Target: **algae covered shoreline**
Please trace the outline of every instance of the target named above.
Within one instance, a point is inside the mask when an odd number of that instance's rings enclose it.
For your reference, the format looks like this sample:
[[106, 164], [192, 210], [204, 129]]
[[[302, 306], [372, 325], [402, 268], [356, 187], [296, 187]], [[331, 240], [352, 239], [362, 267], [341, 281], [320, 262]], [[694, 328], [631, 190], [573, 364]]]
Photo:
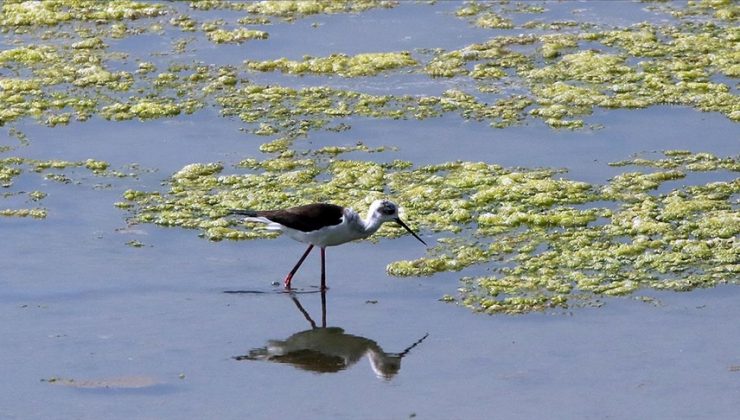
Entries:
[[[209, 240], [262, 238], [268, 234], [223, 217], [228, 207], [271, 208], [327, 200], [364, 210], [370, 200], [384, 195], [398, 201], [415, 227], [439, 240], [424, 258], [390, 263], [387, 272], [395, 276], [427, 276], [446, 271], [462, 271], [460, 285], [441, 298], [487, 313], [521, 313], [589, 305], [605, 296], [634, 296], [651, 289], [683, 291], [736, 281], [740, 264], [737, 157], [703, 153], [700, 141], [694, 150], [663, 150], [663, 156], [629, 158], [636, 149], [612, 162], [625, 170], [604, 185], [573, 180], [561, 168], [503, 167], [494, 158], [477, 161], [443, 161], [428, 165], [392, 158], [397, 144], [369, 147], [353, 135], [353, 123], [362, 120], [383, 122], [401, 119], [421, 123], [449, 115], [489, 125], [493, 133], [524, 125], [543, 125], [555, 132], [589, 130], [599, 133], [602, 111], [671, 105], [720, 114], [734, 123], [740, 119], [737, 6], [731, 1], [629, 3], [629, 7], [652, 19], [633, 22], [591, 21], [582, 10], [556, 3], [476, 2], [449, 4], [374, 1], [352, 2], [179, 2], [5, 1], [0, 12], [3, 49], [0, 53], [0, 127], [5, 134], [0, 145], [0, 179], [3, 185], [1, 216], [43, 218], [55, 208], [45, 208], [44, 182], [69, 183], [68, 171], [85, 171], [97, 178], [131, 178], [128, 189], [115, 204], [128, 222], [197, 229]], [[24, 157], [24, 147], [35, 140], [17, 129], [21, 122], [33, 121], [49, 127], [88, 123], [90, 119], [118, 122], [187, 118], [207, 107], [216, 109], [222, 118], [241, 121], [245, 141], [260, 145], [260, 154], [240, 157], [232, 162], [196, 161], [171, 175], [162, 173], [162, 188], [138, 188], [134, 169], [116, 168], [94, 156], [73, 162], [56, 155], [36, 160]], [[281, 31], [300, 27], [319, 34], [339, 16], [371, 15], [380, 18], [398, 8], [436, 10], [453, 24], [473, 28], [478, 39], [455, 48], [416, 47], [400, 42], [389, 49], [313, 55], [296, 51], [292, 56], [263, 59]], [[717, 178], [697, 185], [673, 184], [694, 173], [717, 174]], [[230, 64], [216, 64], [206, 60], [214, 50], [237, 55]], [[324, 132], [343, 136], [342, 146], [321, 145]], [[409, 93], [399, 95], [383, 87], [384, 81], [399, 82]], [[154, 47], [139, 50], [142, 40], [157, 40]], [[485, 273], [466, 275], [467, 267], [477, 267]], [[381, 235], [395, 237], [400, 233], [387, 228]], [[569, 18], [549, 17], [554, 8]], [[13, 184], [23, 178], [23, 190]]]

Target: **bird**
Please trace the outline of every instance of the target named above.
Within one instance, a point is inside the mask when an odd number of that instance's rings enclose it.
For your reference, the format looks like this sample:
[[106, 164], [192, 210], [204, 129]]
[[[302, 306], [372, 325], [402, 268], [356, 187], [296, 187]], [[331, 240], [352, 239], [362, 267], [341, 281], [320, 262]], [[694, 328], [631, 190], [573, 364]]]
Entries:
[[320, 247], [321, 263], [321, 291], [326, 290], [325, 249], [330, 246], [336, 246], [355, 240], [367, 238], [373, 234], [386, 222], [394, 222], [403, 227], [418, 240], [427, 246], [423, 240], [400, 219], [398, 205], [388, 200], [374, 200], [370, 206], [366, 218], [362, 218], [356, 211], [350, 208], [328, 203], [315, 203], [278, 210], [255, 211], [251, 210], [229, 209], [230, 214], [246, 216], [245, 221], [259, 222], [266, 224], [268, 230], [280, 230], [296, 241], [307, 243], [308, 247], [296, 264], [283, 281], [284, 289], [291, 289], [292, 278], [312, 250], [316, 246]]

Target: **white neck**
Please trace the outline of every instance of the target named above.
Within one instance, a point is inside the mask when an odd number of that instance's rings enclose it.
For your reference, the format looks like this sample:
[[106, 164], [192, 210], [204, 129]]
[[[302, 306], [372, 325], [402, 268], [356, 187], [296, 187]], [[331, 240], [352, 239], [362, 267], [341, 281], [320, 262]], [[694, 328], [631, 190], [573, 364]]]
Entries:
[[375, 213], [369, 213], [367, 218], [361, 220], [363, 230], [365, 235], [369, 236], [376, 232], [381, 226], [385, 221], [377, 217], [373, 217]]

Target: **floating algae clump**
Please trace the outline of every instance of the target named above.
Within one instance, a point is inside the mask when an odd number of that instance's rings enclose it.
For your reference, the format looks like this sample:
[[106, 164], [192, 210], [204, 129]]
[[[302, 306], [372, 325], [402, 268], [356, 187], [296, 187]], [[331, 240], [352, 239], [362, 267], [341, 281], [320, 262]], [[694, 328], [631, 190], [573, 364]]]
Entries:
[[550, 34], [548, 35], [544, 35], [539, 39], [542, 43], [541, 49], [541, 53], [544, 58], [551, 59], [560, 55], [560, 51], [567, 48], [573, 48], [577, 47], [577, 36], [570, 34]]
[[169, 101], [161, 101], [143, 100], [131, 106], [130, 111], [135, 115], [142, 119], [161, 118], [161, 117], [178, 115], [180, 112], [180, 107]]
[[343, 54], [335, 54], [328, 57], [305, 57], [301, 62], [288, 60], [284, 58], [270, 61], [257, 62], [248, 60], [245, 64], [250, 70], [267, 71], [278, 70], [286, 73], [297, 74], [305, 74], [309, 73], [320, 74], [336, 74], [347, 77], [366, 76], [371, 76], [387, 70], [416, 65], [417, 63], [408, 52], [396, 52], [392, 53], [367, 53], [350, 56]]
[[209, 40], [210, 40], [216, 43], [241, 43], [248, 40], [257, 39], [267, 39], [269, 35], [267, 32], [256, 30], [251, 30], [244, 28], [238, 28], [230, 31], [219, 29], [207, 32]]
[[[574, 23], [584, 29], [577, 34], [567, 30], [571, 25], [544, 22], [538, 35], [520, 31], [516, 36], [498, 36], [451, 51], [415, 50], [419, 57], [413, 59], [408, 52], [341, 54], [292, 60], [245, 61], [247, 70], [342, 76], [373, 76], [381, 73], [418, 71], [434, 77], [473, 78], [474, 86], [468, 87], [465, 80], [452, 84], [471, 98], [453, 104], [445, 95], [412, 97], [376, 96], [378, 100], [397, 105], [391, 112], [373, 112], [377, 118], [428, 118], [452, 111], [470, 119], [487, 120], [496, 128], [518, 124], [530, 117], [540, 118], [553, 128], [577, 129], [588, 126], [584, 120], [596, 108], [640, 108], [660, 104], [679, 104], [722, 113], [732, 120], [740, 119], [739, 103], [730, 79], [740, 75], [735, 49], [740, 31], [728, 24], [737, 8], [723, 2], [691, 2], [682, 8], [650, 6], [658, 12], [679, 13], [683, 22], [674, 26], [643, 23], [599, 30], [599, 26]], [[52, 0], [41, 2], [5, 1], [0, 10], [0, 27], [7, 32], [29, 33], [29, 40], [17, 38], [13, 46], [0, 52], [0, 65], [11, 70], [3, 76], [0, 94], [0, 124], [30, 116], [51, 126], [86, 120], [96, 114], [112, 120], [163, 118], [198, 109], [245, 86], [245, 75], [232, 69], [193, 65], [202, 69], [178, 78], [164, 72], [154, 79], [147, 76], [155, 68], [145, 60], [135, 72], [120, 71], [122, 56], [110, 51], [111, 40], [148, 31], [161, 32], [164, 24], [190, 31], [200, 30], [216, 42], [239, 42], [268, 35], [264, 32], [231, 25], [239, 24], [220, 19], [197, 25], [187, 11], [169, 4], [118, 0], [109, 2]], [[202, 1], [190, 3], [191, 9], [228, 9], [248, 12], [247, 20], [264, 23], [274, 16], [289, 20], [318, 14], [353, 13], [380, 7], [394, 7], [396, 2], [374, 1], [316, 1], [244, 2]], [[542, 7], [516, 3], [471, 3], [460, 4], [455, 15], [473, 22], [486, 22], [484, 26], [511, 27], [509, 16], [518, 13], [542, 13]], [[346, 101], [324, 111], [324, 120], [354, 115], [366, 115], [366, 102]], [[314, 119], [310, 122], [297, 121], [302, 132], [322, 127], [326, 122]], [[332, 96], [352, 95], [356, 93], [337, 88]], [[261, 121], [287, 135], [286, 130], [271, 121]], [[188, 39], [177, 39], [174, 44], [187, 45]], [[260, 114], [258, 108], [239, 115]], [[46, 42], [51, 37], [58, 37], [59, 42]], [[228, 104], [223, 113], [230, 115]], [[175, 51], [178, 57], [185, 49]]]
[[22, 169], [18, 166], [22, 163], [22, 159], [16, 158], [5, 158], [0, 160], [0, 185], [6, 188], [11, 186], [13, 179], [22, 173]]
[[[165, 118], [196, 110], [215, 102], [226, 115], [237, 115], [248, 123], [265, 123], [259, 134], [299, 135], [325, 126], [330, 120], [360, 115], [376, 118], [430, 118], [453, 112], [501, 129], [537, 117], [553, 128], [577, 129], [594, 126], [584, 120], [597, 108], [642, 108], [654, 105], [675, 104], [723, 114], [733, 120], [740, 120], [740, 103], [730, 80], [740, 76], [736, 47], [740, 31], [725, 21], [735, 8], [718, 3], [687, 4], [683, 23], [672, 26], [641, 23], [628, 27], [600, 27], [574, 23], [583, 30], [575, 34], [569, 25], [543, 22], [537, 35], [516, 27], [517, 35], [497, 36], [450, 51], [435, 48], [395, 52], [363, 52], [352, 55], [338, 53], [295, 60], [284, 58], [262, 61], [247, 59], [243, 68], [181, 63], [191, 38], [173, 39], [172, 65], [176, 68], [151, 77], [156, 68], [151, 56], [137, 57], [139, 67], [127, 72], [126, 55], [111, 50], [117, 39], [150, 31], [159, 34], [167, 27], [201, 32], [216, 43], [238, 43], [252, 38], [266, 39], [267, 32], [235, 26], [241, 24], [223, 18], [198, 24], [184, 9], [170, 4], [118, 0], [109, 2], [52, 0], [41, 2], [5, 1], [0, 9], [0, 29], [16, 37], [0, 55], [3, 77], [0, 82], [0, 125], [30, 116], [50, 126], [91, 119], [95, 114], [113, 120]], [[434, 96], [364, 95], [356, 91], [311, 86], [296, 89], [270, 84], [271, 96], [253, 95], [255, 86], [246, 80], [250, 71], [279, 71], [283, 73], [351, 77], [417, 72], [434, 77], [452, 78], [449, 91], [465, 92], [464, 98], [446, 93]], [[238, 2], [210, 1], [191, 2], [192, 9], [229, 9], [249, 12], [246, 21], [264, 23], [274, 16], [290, 20], [315, 14], [352, 13], [380, 7], [394, 7], [396, 2], [372, 1], [314, 1]], [[497, 27], [511, 27], [510, 14], [542, 12], [539, 6], [503, 3], [462, 3], [455, 15]], [[235, 110], [234, 101], [244, 93], [250, 97]], [[259, 96], [257, 107], [246, 103]], [[673, 12], [674, 8], [654, 9]]]
[[375, 8], [391, 8], [397, 5], [398, 1], [380, 0], [269, 0], [245, 2], [218, 0], [200, 0], [190, 2], [190, 7], [200, 10], [222, 9], [244, 11], [248, 12], [250, 16], [240, 19], [240, 21], [263, 23], [269, 23], [269, 17], [277, 17], [287, 21], [293, 21], [299, 18], [321, 14], [356, 13]]
[[[736, 45], [739, 34], [737, 28], [728, 29], [710, 25], [702, 25], [687, 33], [671, 27], [659, 27], [641, 24], [631, 28], [582, 34], [579, 38], [591, 42], [599, 42], [618, 49], [614, 54], [595, 51], [581, 51], [564, 55], [555, 63], [520, 73], [530, 85], [540, 107], [534, 109], [531, 114], [545, 118], [547, 123], [554, 127], [562, 126], [561, 120], [569, 116], [590, 114], [594, 107], [617, 108], [641, 108], [658, 104], [679, 104], [693, 106], [704, 111], [720, 111], [733, 120], [738, 120], [740, 101], [727, 84], [712, 82], [713, 73], [737, 78], [738, 67], [732, 45]], [[556, 39], [568, 39], [567, 47], [575, 47], [572, 37], [546, 35], [541, 38], [544, 58], [552, 57], [558, 53], [549, 49], [550, 42]], [[636, 59], [632, 64], [627, 60], [632, 57]]]
[[0, 209], [0, 216], [11, 217], [29, 217], [38, 219], [42, 219], [46, 217], [47, 213], [46, 209]]
[[245, 5], [244, 9], [249, 13], [280, 17], [288, 19], [294, 19], [301, 16], [313, 15], [321, 13], [326, 14], [344, 13], [351, 12], [358, 12], [378, 7], [389, 8], [394, 6], [397, 2], [391, 1], [367, 0], [353, 1], [319, 0], [301, 0], [297, 1], [287, 0], [267, 0]]
[[257, 125], [252, 132], [266, 135], [279, 134], [293, 137], [306, 134], [310, 130], [322, 129], [332, 120], [353, 116], [394, 119], [407, 118], [426, 118], [440, 115], [441, 111], [439, 100], [426, 101], [427, 97], [383, 95], [374, 95], [353, 91], [323, 87], [310, 87], [298, 89], [280, 86], [270, 86], [251, 84], [244, 84], [235, 89], [230, 89], [216, 99], [223, 109], [223, 115], [235, 115], [245, 122]]
[[513, 28], [513, 24], [511, 20], [503, 17], [495, 13], [491, 12], [487, 12], [477, 17], [474, 22], [476, 26], [484, 28], [507, 29]]
[[66, 1], [60, 0], [29, 1], [11, 0], [5, 0], [0, 11], [0, 26], [7, 27], [19, 27], [37, 25], [45, 25], [50, 26], [74, 20], [84, 20], [101, 22], [108, 21], [119, 21], [125, 19], [133, 19], [157, 16], [164, 13], [164, 6], [156, 4], [126, 0], [112, 0], [104, 2], [89, 0]]
[[28, 217], [38, 219], [46, 218], [47, 210], [42, 208], [3, 208], [2, 199], [24, 198], [26, 205], [28, 202], [41, 203], [47, 196], [47, 192], [36, 190], [28, 192], [16, 191], [13, 184], [17, 177], [26, 177], [23, 181], [25, 185], [39, 183], [40, 188], [44, 187], [40, 177], [34, 179], [23, 174], [43, 173], [43, 179], [53, 180], [63, 183], [71, 182], [70, 177], [58, 171], [69, 169], [85, 169], [98, 176], [126, 176], [119, 172], [109, 170], [110, 166], [108, 162], [91, 159], [83, 161], [48, 160], [40, 160], [16, 157], [0, 158], [0, 186], [3, 190], [0, 194], [0, 216], [11, 217]]
[[491, 4], [487, 4], [474, 2], [467, 2], [464, 6], [458, 9], [455, 14], [459, 17], [468, 19], [476, 26], [484, 28], [497, 29], [510, 29], [514, 27], [511, 19], [506, 18], [493, 11], [493, 8]]
[[[739, 180], [684, 187], [661, 193], [655, 192], [664, 182], [683, 177], [697, 160], [717, 162], [717, 167], [700, 170], [737, 170], [738, 158], [721, 158], [706, 154], [672, 152], [663, 159], [639, 161], [663, 166], [669, 160], [673, 169], [667, 172], [628, 172], [601, 186], [559, 178], [560, 171], [545, 169], [510, 169], [482, 162], [455, 162], [417, 167], [397, 162], [392, 164], [337, 159], [344, 149], [328, 155], [318, 154], [312, 159], [298, 159], [285, 150], [284, 138], [264, 149], [282, 156], [272, 159], [243, 161], [242, 166], [254, 171], [246, 174], [222, 174], [226, 168], [219, 164], [191, 164], [172, 176], [169, 193], [127, 192], [128, 208], [139, 221], [198, 229], [210, 240], [274, 237], [275, 233], [250, 224], [246, 230], [238, 221], [226, 218], [229, 208], [271, 209], [319, 201], [330, 201], [364, 211], [373, 199], [390, 197], [403, 205], [403, 216], [418, 230], [437, 233], [438, 242], [424, 258], [390, 263], [387, 271], [394, 276], [426, 276], [445, 271], [464, 271], [463, 286], [456, 301], [477, 311], [492, 313], [518, 313], [591, 304], [603, 296], [626, 296], [645, 289], [686, 290], [734, 281], [740, 271], [740, 226], [736, 198], [740, 190]], [[381, 237], [396, 237], [404, 233], [386, 225], [377, 234]], [[483, 268], [488, 272], [484, 275], [470, 275]]]
[[465, 62], [462, 57], [462, 53], [457, 51], [437, 55], [425, 68], [425, 72], [434, 77], [451, 77], [462, 74], [468, 73], [464, 66]]

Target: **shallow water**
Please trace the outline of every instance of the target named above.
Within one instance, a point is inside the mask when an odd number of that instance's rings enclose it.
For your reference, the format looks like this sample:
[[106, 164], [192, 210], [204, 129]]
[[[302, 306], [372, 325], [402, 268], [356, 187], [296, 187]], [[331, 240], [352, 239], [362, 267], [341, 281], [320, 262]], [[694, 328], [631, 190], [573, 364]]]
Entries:
[[[240, 244], [211, 244], [186, 231], [148, 232], [143, 250], [125, 247], [122, 235], [111, 233], [116, 224], [90, 220], [68, 220], [54, 233], [37, 232], [32, 239], [10, 231], [10, 238], [31, 255], [15, 258], [6, 271], [1, 304], [5, 387], [2, 416], [8, 418], [135, 418], [214, 417], [224, 418], [285, 416], [387, 418], [406, 417], [413, 413], [422, 418], [481, 418], [493, 409], [501, 417], [697, 417], [730, 418], [737, 407], [738, 336], [734, 316], [737, 312], [738, 288], [726, 287], [684, 294], [655, 294], [662, 304], [655, 306], [631, 300], [610, 300], [605, 307], [579, 310], [567, 314], [490, 317], [473, 314], [457, 306], [435, 302], [458, 278], [454, 275], [441, 275], [431, 279], [396, 280], [383, 275], [383, 266], [400, 254], [421, 254], [411, 241], [400, 240], [346, 245], [328, 252], [330, 290], [327, 296], [327, 325], [341, 327], [347, 333], [374, 341], [386, 352], [400, 352], [428, 333], [428, 337], [403, 358], [399, 373], [390, 380], [378, 379], [366, 357], [338, 373], [314, 373], [287, 364], [231, 359], [275, 341], [312, 328], [287, 294], [276, 293], [270, 282], [281, 277], [286, 266], [276, 262], [275, 255], [296, 256], [301, 249], [288, 239]], [[85, 389], [39, 382], [52, 376], [96, 380], [144, 376], [157, 384], [142, 388]], [[298, 294], [301, 304], [317, 323], [322, 318], [319, 293]], [[301, 288], [315, 287], [318, 271], [313, 258], [295, 280]], [[224, 294], [232, 290], [260, 291], [265, 293]]]
[[[225, 162], [227, 171], [244, 157], [257, 156], [262, 138], [242, 132], [240, 120], [220, 117], [213, 107], [188, 115], [165, 120], [111, 122], [95, 117], [86, 122], [48, 128], [26, 119], [14, 125], [29, 137], [29, 145], [17, 145], [12, 155], [36, 159], [105, 160], [116, 168], [135, 163], [144, 169], [135, 178], [99, 178], [83, 170], [65, 170], [73, 183], [64, 185], [32, 176], [18, 177], [15, 190], [45, 190], [44, 206], [52, 210], [45, 220], [1, 218], [0, 338], [3, 379], [0, 386], [0, 419], [63, 418], [87, 419], [238, 418], [603, 418], [734, 418], [740, 410], [739, 288], [731, 286], [681, 293], [646, 291], [651, 303], [629, 298], [605, 298], [592, 307], [516, 316], [474, 314], [459, 306], [438, 301], [442, 295], [455, 293], [461, 276], [486, 273], [485, 266], [423, 278], [392, 278], [384, 270], [390, 261], [419, 258], [426, 252], [412, 237], [347, 244], [327, 251], [329, 291], [326, 296], [326, 326], [344, 329], [321, 342], [349, 360], [328, 362], [336, 372], [316, 373], [299, 362], [234, 359], [260, 348], [321, 325], [323, 300], [316, 290], [319, 274], [318, 256], [312, 254], [293, 282], [301, 293], [292, 296], [275, 287], [304, 249], [289, 239], [210, 242], [198, 237], [198, 231], [127, 224], [127, 213], [113, 206], [127, 189], [158, 190], [169, 175], [192, 162]], [[424, 120], [351, 119], [352, 130], [338, 133], [320, 131], [296, 143], [298, 150], [363, 142], [370, 147], [386, 145], [400, 148], [370, 156], [374, 159], [407, 159], [419, 165], [461, 159], [511, 166], [568, 168], [567, 178], [600, 184], [625, 170], [606, 164], [636, 154], [671, 149], [706, 151], [722, 156], [738, 154], [740, 129], [725, 116], [681, 107], [659, 106], [641, 110], [598, 110], [585, 121], [604, 125], [600, 130], [554, 131], [538, 120], [501, 130], [452, 115]], [[449, 16], [456, 8], [444, 2], [436, 6], [408, 5], [354, 15], [321, 16], [269, 27], [270, 43], [214, 46], [202, 40], [193, 43], [192, 57], [214, 64], [240, 64], [245, 54], [260, 59], [433, 47], [453, 49], [486, 39], [490, 32]], [[327, 84], [366, 91], [418, 94], [436, 94], [449, 88], [450, 81], [405, 75], [362, 79], [329, 78]], [[617, 25], [648, 19], [639, 3], [582, 2], [579, 20], [605, 19]], [[142, 35], [111, 46], [143, 57], [170, 46], [166, 36]], [[363, 350], [398, 354], [418, 342], [400, 361], [400, 370], [389, 378], [378, 377]], [[312, 85], [318, 79], [266, 74], [254, 75], [257, 81], [275, 80], [295, 86]], [[352, 30], [384, 36], [362, 36], [363, 43], [343, 35]], [[551, 17], [572, 15], [553, 3]], [[208, 19], [240, 13], [202, 12]], [[320, 21], [321, 32], [309, 25]], [[136, 239], [143, 247], [126, 245]]]

